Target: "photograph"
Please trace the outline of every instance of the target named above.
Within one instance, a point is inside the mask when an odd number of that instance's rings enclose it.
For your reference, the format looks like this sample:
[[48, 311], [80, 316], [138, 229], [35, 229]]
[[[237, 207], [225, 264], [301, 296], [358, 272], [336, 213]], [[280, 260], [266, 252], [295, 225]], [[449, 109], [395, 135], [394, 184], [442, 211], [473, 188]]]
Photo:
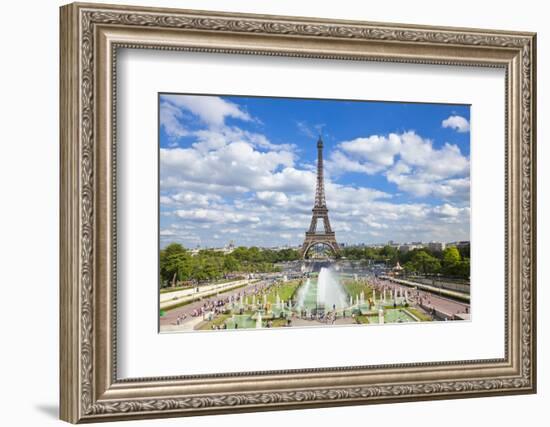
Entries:
[[215, 94], [162, 93], [158, 94], [159, 329], [161, 333], [278, 328], [349, 326], [374, 326], [420, 322], [470, 321], [470, 105], [364, 100], [293, 98]]

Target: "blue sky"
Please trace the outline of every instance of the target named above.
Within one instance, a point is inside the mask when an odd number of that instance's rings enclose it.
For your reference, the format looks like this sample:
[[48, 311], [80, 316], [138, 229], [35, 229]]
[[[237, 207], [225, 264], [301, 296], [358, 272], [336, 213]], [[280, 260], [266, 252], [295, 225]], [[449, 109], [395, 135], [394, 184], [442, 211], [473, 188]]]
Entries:
[[393, 241], [449, 241], [469, 239], [470, 195], [470, 107], [463, 105], [247, 97], [161, 94], [159, 98], [160, 188], [160, 205], [161, 247], [174, 240], [188, 247], [220, 247], [231, 241], [238, 245], [276, 246], [301, 244], [310, 220], [315, 188], [316, 143], [320, 134], [324, 140], [325, 178], [329, 216], [338, 241], [349, 244]]

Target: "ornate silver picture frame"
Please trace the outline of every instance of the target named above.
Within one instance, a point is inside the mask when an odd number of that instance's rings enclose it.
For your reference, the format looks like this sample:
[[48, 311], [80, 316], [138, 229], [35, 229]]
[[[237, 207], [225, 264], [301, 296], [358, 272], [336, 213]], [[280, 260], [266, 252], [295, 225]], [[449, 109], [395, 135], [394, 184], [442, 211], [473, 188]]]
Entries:
[[[60, 210], [60, 418], [71, 423], [287, 409], [528, 393], [536, 392], [536, 116], [536, 35], [531, 33], [330, 20], [76, 3], [61, 7], [60, 68], [61, 201]], [[141, 49], [270, 56], [380, 62], [501, 68], [506, 74], [502, 96], [505, 100], [505, 175], [501, 177], [505, 183], [504, 242], [505, 275], [504, 358], [492, 359], [352, 366], [191, 375], [122, 379], [118, 376], [117, 347], [121, 342], [117, 332], [117, 152], [116, 148], [117, 124], [117, 54], [120, 49]]]

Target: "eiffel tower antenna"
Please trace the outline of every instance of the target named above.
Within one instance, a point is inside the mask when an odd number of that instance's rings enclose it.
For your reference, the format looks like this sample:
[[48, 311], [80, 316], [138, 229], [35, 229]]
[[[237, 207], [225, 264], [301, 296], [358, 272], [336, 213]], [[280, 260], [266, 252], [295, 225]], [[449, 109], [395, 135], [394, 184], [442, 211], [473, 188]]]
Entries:
[[[317, 173], [315, 199], [314, 206], [312, 210], [312, 220], [308, 231], [306, 231], [301, 253], [303, 258], [306, 258], [308, 252], [314, 245], [321, 244], [328, 246], [332, 250], [335, 255], [339, 254], [340, 249], [335, 237], [335, 232], [332, 231], [328, 215], [328, 209], [326, 205], [324, 182], [323, 151], [324, 143], [320, 134], [317, 143], [318, 158], [317, 161]], [[323, 224], [323, 232], [317, 232], [317, 226], [318, 220], [322, 220]]]

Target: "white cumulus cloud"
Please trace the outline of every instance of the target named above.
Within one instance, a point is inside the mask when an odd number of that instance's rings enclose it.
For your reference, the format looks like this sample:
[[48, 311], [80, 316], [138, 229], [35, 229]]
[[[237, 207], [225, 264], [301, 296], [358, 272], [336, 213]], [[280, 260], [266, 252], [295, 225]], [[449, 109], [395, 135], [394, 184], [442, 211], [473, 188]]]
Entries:
[[[309, 225], [315, 196], [316, 170], [313, 160], [300, 160], [301, 151], [289, 141], [274, 141], [255, 130], [258, 122], [243, 107], [218, 97], [178, 96], [161, 97], [161, 127], [176, 142], [160, 149], [160, 166], [161, 242], [179, 241], [189, 247], [216, 245], [234, 240], [237, 244], [267, 246], [285, 243], [300, 244]], [[338, 241], [352, 243], [394, 240], [398, 241], [429, 240], [451, 241], [469, 238], [469, 223], [470, 161], [455, 144], [437, 145], [413, 131], [383, 135], [362, 136], [340, 142], [330, 151], [331, 144], [326, 145], [325, 182], [326, 197], [332, 228], [336, 231]], [[348, 172], [379, 176], [398, 187], [400, 194], [390, 188], [387, 192], [354, 184], [340, 177]], [[299, 133], [316, 137], [316, 126], [296, 121]], [[235, 123], [227, 124], [228, 117], [250, 123], [245, 130]], [[177, 146], [179, 137], [185, 137], [185, 146]], [[435, 196], [436, 201], [422, 198]]]
[[462, 133], [470, 131], [470, 125], [469, 121], [465, 118], [461, 116], [457, 115], [451, 115], [446, 119], [442, 121], [442, 127], [447, 128], [451, 128], [457, 131]]
[[340, 143], [335, 151], [331, 153], [327, 162], [327, 170], [335, 175], [347, 172], [364, 173], [369, 175], [383, 173], [388, 181], [397, 185], [399, 189], [417, 197], [437, 196], [447, 199], [459, 198], [466, 200], [469, 196], [469, 171], [470, 163], [468, 158], [462, 154], [458, 146], [447, 143], [440, 148], [434, 147], [432, 141], [424, 138], [413, 131], [409, 131], [399, 134], [392, 133], [387, 136], [374, 135]]
[[224, 125], [226, 117], [230, 117], [246, 121], [254, 120], [247, 112], [242, 110], [238, 105], [216, 96], [188, 95], [161, 95], [162, 102], [171, 104], [176, 107], [182, 108], [197, 116], [206, 124], [210, 126], [220, 126]]
[[393, 165], [394, 157], [400, 150], [401, 146], [401, 139], [397, 134], [391, 133], [387, 137], [375, 135], [364, 138], [359, 138], [349, 141], [344, 141], [338, 145], [344, 152], [374, 165], [378, 165], [384, 167]]

